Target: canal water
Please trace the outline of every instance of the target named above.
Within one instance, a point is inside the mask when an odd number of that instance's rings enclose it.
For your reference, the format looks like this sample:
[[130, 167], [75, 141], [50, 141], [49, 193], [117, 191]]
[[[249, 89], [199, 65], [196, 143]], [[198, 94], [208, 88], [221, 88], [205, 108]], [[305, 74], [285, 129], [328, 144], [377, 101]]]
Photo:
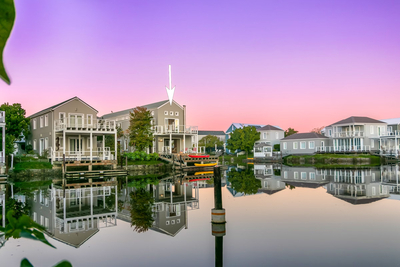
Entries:
[[222, 199], [226, 214], [225, 234], [219, 233], [223, 243], [222, 255], [214, 252], [217, 238], [212, 234], [211, 210], [214, 206], [213, 174], [209, 172], [118, 177], [97, 177], [67, 180], [25, 182], [17, 181], [2, 186], [0, 196], [10, 201], [11, 197], [28, 205], [30, 217], [47, 228], [46, 236], [55, 249], [39, 242], [26, 239], [8, 239], [0, 249], [0, 266], [18, 266], [23, 258], [27, 258], [35, 266], [52, 266], [65, 258], [75, 266], [215, 266], [216, 257], [221, 258], [225, 266], [398, 266], [400, 251], [400, 203], [399, 186], [400, 172], [398, 164], [372, 168], [322, 169], [321, 168], [264, 165], [230, 166], [222, 178]]

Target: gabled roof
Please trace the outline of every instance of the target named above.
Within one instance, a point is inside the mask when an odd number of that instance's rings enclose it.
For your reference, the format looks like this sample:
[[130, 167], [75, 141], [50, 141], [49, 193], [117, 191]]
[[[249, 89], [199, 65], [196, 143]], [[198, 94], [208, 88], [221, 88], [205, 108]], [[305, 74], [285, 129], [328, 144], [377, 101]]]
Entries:
[[198, 134], [199, 135], [225, 135], [225, 132], [223, 131], [200, 131], [199, 129]]
[[257, 129], [261, 128], [262, 127], [266, 125], [251, 124], [239, 123], [232, 123], [230, 127], [229, 125], [228, 131], [226, 132], [228, 132], [232, 125], [237, 129], [241, 129], [241, 128], [249, 126], [253, 126]]
[[374, 202], [387, 198], [387, 196], [380, 196], [371, 198], [359, 197], [361, 198], [356, 197], [352, 197], [339, 195], [332, 195], [335, 197], [342, 200], [354, 205], [365, 204], [373, 203]]
[[263, 127], [257, 129], [257, 131], [273, 130], [284, 131], [278, 126], [267, 125]]
[[273, 189], [275, 190], [269, 189], [258, 189], [259, 194], [260, 193], [264, 193], [270, 195], [274, 194], [275, 193], [279, 192], [284, 189], [286, 188], [282, 188], [280, 189]]
[[284, 140], [307, 139], [319, 139], [317, 138], [325, 139], [329, 139], [329, 138], [320, 134], [314, 132], [311, 132], [307, 133], [297, 133], [286, 137], [280, 140]]
[[[133, 111], [134, 107], [132, 108], [126, 109], [121, 111], [113, 112], [106, 114], [105, 114], [101, 117], [105, 119], [112, 117], [116, 117], [122, 115], [128, 114]], [[165, 100], [161, 101], [145, 105], [141, 106], [142, 107], [147, 108], [148, 110], [160, 108], [162, 106], [168, 103], [170, 101], [168, 100]], [[183, 109], [174, 99], [173, 102], [181, 108]]]
[[74, 97], [57, 104], [50, 107], [42, 110], [34, 114], [29, 116], [29, 118], [32, 118], [40, 115], [51, 111], [62, 105], [63, 105], [75, 99], [80, 101], [89, 107], [97, 112], [99, 112], [98, 111], [76, 96]]
[[383, 123], [383, 122], [378, 120], [367, 117], [352, 116], [348, 118], [347, 118], [332, 124], [329, 126], [334, 125], [346, 124], [363, 123]]
[[380, 121], [387, 123], [389, 125], [396, 125], [400, 123], [400, 118], [394, 118], [390, 119], [384, 119]]

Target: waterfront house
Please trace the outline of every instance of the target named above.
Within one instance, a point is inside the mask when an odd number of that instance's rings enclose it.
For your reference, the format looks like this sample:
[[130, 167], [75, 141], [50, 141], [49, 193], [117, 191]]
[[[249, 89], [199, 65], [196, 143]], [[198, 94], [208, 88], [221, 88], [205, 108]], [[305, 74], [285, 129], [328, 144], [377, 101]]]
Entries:
[[280, 150], [283, 155], [299, 154], [300, 155], [310, 154], [314, 154], [316, 150], [316, 147], [324, 147], [328, 145], [330, 140], [329, 138], [320, 134], [313, 132], [308, 133], [297, 133], [286, 137], [280, 140]]
[[334, 123], [326, 127], [325, 128], [325, 135], [331, 139], [332, 146], [317, 146], [317, 151], [326, 152], [361, 152], [374, 150], [378, 151], [380, 149], [379, 144], [379, 140], [380, 136], [385, 135], [387, 131], [387, 126], [386, 122], [381, 121], [366, 117], [353, 116]]
[[0, 159], [0, 169], [5, 163], [5, 130], [6, 126], [5, 115], [5, 111], [0, 111], [0, 129], [2, 134], [1, 137], [2, 137], [0, 141], [1, 142]]
[[[198, 152], [198, 126], [186, 126], [186, 105], [182, 106], [173, 100], [171, 105], [168, 100], [161, 101], [142, 106], [151, 112], [152, 120], [152, 127], [154, 138], [152, 145], [148, 152], [167, 153], [193, 152]], [[130, 108], [122, 111], [108, 113], [102, 116], [103, 119], [112, 120], [116, 121], [117, 125], [125, 132], [129, 129], [130, 123], [130, 114], [134, 108]], [[131, 151], [135, 148], [129, 147], [129, 137], [127, 133], [126, 136], [120, 139], [122, 145], [122, 149], [126, 151]]]
[[[66, 160], [80, 161], [84, 160], [89, 162], [89, 169], [94, 161], [109, 161], [116, 164], [116, 146], [114, 151], [110, 151], [110, 147], [105, 147], [105, 136], [111, 136], [116, 144], [117, 136], [115, 121], [101, 119], [97, 119], [97, 110], [79, 98], [74, 97], [67, 100], [42, 110], [30, 116], [30, 127], [31, 133], [27, 144], [31, 144], [35, 153], [42, 156], [47, 155], [52, 162], [61, 162], [64, 156]], [[100, 139], [99, 146], [97, 140]]]
[[318, 170], [312, 167], [290, 167], [283, 164], [281, 171], [281, 177], [283, 182], [291, 186], [298, 187], [313, 188], [317, 188], [329, 183], [329, 173], [325, 170]]
[[330, 178], [330, 182], [327, 186], [327, 192], [337, 198], [352, 204], [366, 204], [380, 200], [389, 197], [389, 190], [390, 186], [381, 183], [381, 172], [379, 168], [374, 169], [357, 169], [329, 170], [333, 174]]
[[260, 132], [260, 140], [255, 142], [254, 145], [253, 149], [254, 155], [255, 158], [259, 158], [272, 157], [273, 155], [273, 149], [274, 145], [279, 144], [281, 139], [284, 138], [284, 130], [277, 126], [267, 125], [257, 129], [257, 132]]
[[[227, 145], [227, 141], [230, 137], [230, 135], [234, 130], [243, 128], [244, 127], [252, 126], [258, 129], [265, 126], [265, 125], [256, 124], [252, 124], [236, 123], [232, 123], [227, 130], [225, 136], [225, 145]], [[230, 153], [229, 149], [226, 149], [226, 152], [229, 153]]]
[[285, 189], [285, 183], [281, 181], [281, 177], [279, 176], [274, 175], [274, 171], [272, 165], [258, 164], [254, 164], [254, 174], [255, 178], [261, 181], [261, 188], [257, 191], [260, 193], [264, 193], [270, 195], [271, 195]]
[[384, 155], [393, 155], [397, 157], [399, 156], [400, 146], [400, 118], [394, 118], [390, 119], [386, 119], [380, 120], [383, 122], [387, 124], [387, 129], [380, 137], [380, 153]]

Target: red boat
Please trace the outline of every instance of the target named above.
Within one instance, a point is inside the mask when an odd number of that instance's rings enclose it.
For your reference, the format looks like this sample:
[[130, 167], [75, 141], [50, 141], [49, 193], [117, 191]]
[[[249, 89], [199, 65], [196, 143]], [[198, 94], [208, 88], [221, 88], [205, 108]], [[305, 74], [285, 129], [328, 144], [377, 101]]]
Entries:
[[200, 181], [206, 180], [210, 180], [210, 178], [202, 178], [200, 179], [189, 179], [189, 182]]
[[209, 155], [189, 155], [190, 158], [209, 158]]

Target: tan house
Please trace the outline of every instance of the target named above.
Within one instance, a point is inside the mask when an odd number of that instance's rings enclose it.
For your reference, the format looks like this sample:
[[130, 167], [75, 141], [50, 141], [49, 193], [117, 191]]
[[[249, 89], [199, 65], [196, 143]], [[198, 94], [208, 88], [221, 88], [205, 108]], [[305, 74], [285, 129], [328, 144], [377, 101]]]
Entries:
[[110, 151], [110, 147], [105, 147], [105, 139], [106, 135], [112, 136], [116, 144], [117, 136], [115, 121], [101, 119], [97, 119], [97, 115], [98, 111], [78, 97], [74, 97], [65, 101], [42, 110], [30, 116], [30, 124], [31, 134], [27, 143], [32, 145], [34, 152], [42, 156], [47, 154], [49, 159], [53, 162], [62, 162], [64, 154], [66, 160], [75, 161], [85, 160], [91, 163], [94, 161], [111, 160], [115, 160], [116, 151]]
[[[168, 100], [162, 101], [142, 106], [151, 112], [154, 138], [152, 146], [148, 152], [167, 153], [194, 152], [198, 151], [198, 126], [186, 126], [186, 105], [181, 106], [174, 100], [171, 105]], [[103, 115], [102, 118], [108, 120], [114, 120], [117, 126], [121, 127], [124, 132], [130, 127], [130, 114], [134, 108], [128, 109]], [[129, 147], [129, 137], [120, 139], [123, 151], [132, 151], [133, 148]]]

